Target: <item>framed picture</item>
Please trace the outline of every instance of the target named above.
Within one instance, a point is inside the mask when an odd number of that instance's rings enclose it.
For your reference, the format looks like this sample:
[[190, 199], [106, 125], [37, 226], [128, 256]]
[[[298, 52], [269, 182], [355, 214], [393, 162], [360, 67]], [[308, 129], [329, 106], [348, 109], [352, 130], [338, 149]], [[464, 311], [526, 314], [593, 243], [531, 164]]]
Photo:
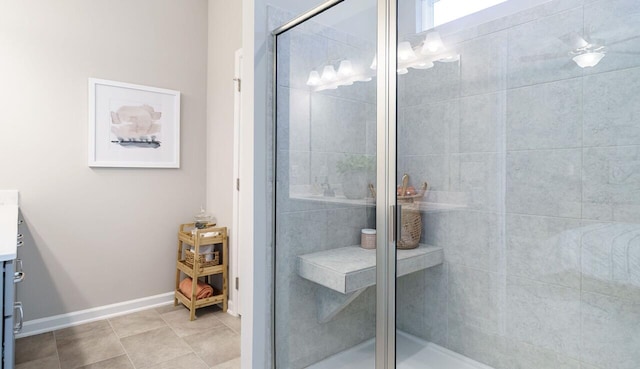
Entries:
[[96, 167], [175, 168], [179, 168], [180, 138], [180, 92], [172, 90], [90, 78], [89, 83], [89, 167]]

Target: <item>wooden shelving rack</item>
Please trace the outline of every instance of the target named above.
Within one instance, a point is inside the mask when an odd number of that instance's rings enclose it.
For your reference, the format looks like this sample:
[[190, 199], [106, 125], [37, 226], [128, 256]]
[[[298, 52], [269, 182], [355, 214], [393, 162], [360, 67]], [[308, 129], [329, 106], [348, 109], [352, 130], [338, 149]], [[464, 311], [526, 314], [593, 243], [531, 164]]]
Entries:
[[[227, 312], [228, 294], [228, 240], [226, 227], [216, 227], [213, 224], [202, 229], [196, 229], [195, 234], [192, 234], [192, 230], [196, 227], [194, 223], [182, 224], [178, 232], [178, 243], [176, 271], [176, 280], [174, 304], [176, 307], [180, 302], [190, 309], [190, 320], [194, 320], [196, 309], [207, 306], [221, 304], [224, 312]], [[214, 288], [214, 295], [208, 298], [202, 299], [196, 299], [197, 283], [198, 279], [204, 277], [208, 280], [212, 275], [222, 275], [222, 291], [216, 291]], [[200, 246], [214, 245], [215, 250], [221, 252], [221, 260], [220, 264], [212, 266], [203, 266], [198, 255], [200, 255]], [[192, 278], [192, 289], [190, 298], [182, 293], [179, 288], [181, 272]], [[186, 262], [184, 245], [193, 246], [195, 255], [192, 266]], [[217, 235], [206, 237], [204, 235], [211, 232], [217, 232]]]

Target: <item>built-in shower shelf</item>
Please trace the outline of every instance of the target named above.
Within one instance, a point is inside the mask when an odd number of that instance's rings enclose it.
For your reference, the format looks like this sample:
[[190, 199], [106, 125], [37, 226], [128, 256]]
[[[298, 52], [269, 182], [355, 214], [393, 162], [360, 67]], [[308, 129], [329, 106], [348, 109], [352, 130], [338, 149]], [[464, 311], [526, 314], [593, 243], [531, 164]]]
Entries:
[[[319, 289], [316, 294], [319, 321], [325, 322], [331, 319], [358, 296], [367, 288], [376, 284], [376, 250], [369, 250], [356, 246], [351, 246], [298, 256], [298, 273], [301, 277], [327, 288]], [[443, 248], [421, 244], [418, 248], [409, 250], [397, 250], [397, 273], [399, 277], [438, 265], [443, 263]]]
[[368, 206], [375, 206], [375, 199], [369, 197], [361, 199], [349, 199], [343, 196], [332, 196], [312, 195], [294, 194], [289, 197], [294, 200], [310, 201], [315, 202], [320, 202], [332, 204], [350, 205], [359, 206], [365, 205]]
[[[291, 195], [290, 199], [295, 200], [317, 202], [321, 202], [327, 204], [335, 204], [359, 206], [368, 206], [375, 207], [376, 204], [374, 198], [356, 199], [348, 199], [343, 196], [327, 197], [320, 195]], [[421, 211], [430, 213], [457, 210], [466, 208], [466, 204], [438, 202], [427, 202], [422, 201], [417, 202]]]
[[[376, 250], [369, 250], [356, 246], [350, 246], [298, 256], [298, 273], [301, 277], [343, 294], [354, 292], [376, 284]], [[422, 244], [417, 248], [408, 250], [397, 250], [397, 275], [401, 276], [441, 264], [443, 260], [443, 251], [441, 247], [430, 246]]]

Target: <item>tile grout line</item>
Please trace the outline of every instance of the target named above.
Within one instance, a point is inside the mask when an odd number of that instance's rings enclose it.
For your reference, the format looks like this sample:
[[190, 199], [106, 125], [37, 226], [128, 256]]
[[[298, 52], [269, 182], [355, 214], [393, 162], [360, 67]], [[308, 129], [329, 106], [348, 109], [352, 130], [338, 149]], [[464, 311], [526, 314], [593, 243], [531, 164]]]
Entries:
[[[97, 322], [106, 321], [109, 326], [111, 329], [113, 334], [116, 338], [123, 349], [124, 355], [126, 355], [129, 360], [131, 361], [128, 355], [128, 354], [122, 345], [122, 344], [119, 337], [116, 333], [109, 319], [102, 319], [102, 320], [95, 321]], [[118, 354], [120, 355], [117, 355], [101, 359], [95, 362], [90, 363], [86, 363], [78, 367], [72, 368], [73, 369], [83, 368], [84, 367], [95, 364], [105, 361], [110, 360], [117, 357], [122, 356], [122, 354]], [[62, 369], [62, 365], [58, 353], [58, 358], [60, 366]], [[57, 349], [57, 338], [56, 341], [56, 352], [58, 352]], [[54, 340], [55, 338], [55, 332], [54, 334]], [[77, 338], [73, 340], [79, 340]]]
[[157, 313], [163, 321], [171, 330], [178, 338], [182, 338], [183, 337], [179, 337], [178, 333], [174, 330], [170, 323], [164, 318], [162, 313], [161, 313], [155, 309], [153, 310]]
[[223, 321], [223, 324], [233, 332], [238, 335], [242, 334], [241, 333], [237, 331], [233, 328], [228, 325], [226, 325]]
[[105, 319], [109, 325], [117, 339], [118, 339], [118, 342], [122, 349], [129, 362], [131, 363], [132, 368], [136, 369], [136, 367], [131, 358], [128, 352], [124, 346], [121, 341], [121, 337], [119, 337], [114, 328], [110, 319]]
[[52, 333], [54, 344], [56, 352], [56, 356], [58, 365], [58, 368], [61, 369], [62, 367], [60, 358], [57, 345], [57, 340], [56, 336], [55, 331], [50, 332]]
[[[104, 319], [111, 330], [111, 333], [116, 337], [121, 348], [122, 348], [123, 354], [118, 354], [114, 356], [102, 359], [98, 361], [90, 363], [84, 363], [81, 367], [92, 365], [113, 359], [123, 355], [124, 354], [132, 367], [136, 369], [138, 368], [133, 362], [129, 353], [122, 343], [122, 339], [130, 336], [120, 337], [117, 333], [111, 320], [108, 318]], [[193, 349], [184, 338], [189, 336], [180, 337], [165, 317], [156, 309], [148, 309], [154, 311], [174, 334], [189, 347], [190, 353], [186, 353], [185, 355], [194, 354], [204, 365], [208, 367], [208, 365], [204, 359]], [[58, 368], [62, 369], [62, 365], [58, 348], [56, 330], [50, 332], [51, 333], [56, 352], [56, 359], [58, 364]], [[231, 333], [239, 336], [241, 334], [238, 332], [228, 324], [216, 316], [218, 314], [212, 313], [211, 316], [224, 327], [228, 329]], [[219, 314], [224, 314], [220, 310]], [[163, 327], [156, 329], [162, 329]], [[236, 358], [230, 359], [235, 360]]]
[[233, 328], [222, 321], [221, 322], [223, 325], [224, 326], [230, 330], [235, 334], [240, 335], [240, 333], [238, 332]]
[[[200, 333], [193, 333], [193, 334], [182, 337], [179, 336], [178, 332], [175, 331], [171, 325], [168, 320], [166, 320], [162, 315], [164, 314], [161, 314], [158, 312], [161, 318], [174, 333], [176, 336], [184, 341], [184, 337], [188, 337], [192, 335], [198, 334]], [[224, 323], [222, 322], [218, 319], [223, 325]], [[190, 344], [189, 346], [191, 347]], [[217, 317], [216, 318], [217, 320]], [[186, 344], [186, 341], [185, 342]], [[188, 346], [188, 343], [187, 344]], [[194, 352], [195, 354], [195, 351]]]
[[[162, 313], [161, 313], [155, 308], [146, 310], [149, 311], [153, 310], [161, 319], [166, 325], [175, 335], [179, 339], [186, 344], [192, 353], [203, 363], [208, 366], [204, 360], [204, 359], [200, 357], [190, 344], [184, 340], [184, 337], [180, 337], [178, 334], [169, 322], [169, 321], [164, 318]], [[134, 367], [134, 368], [138, 369], [133, 363], [126, 350], [123, 345], [123, 348], [129, 359]], [[170, 359], [156, 364], [153, 364], [156, 365], [168, 362], [177, 358], [178, 357]], [[163, 329], [165, 327], [161, 327], [146, 331], [140, 333], [144, 333], [159, 329]], [[188, 353], [177, 357], [184, 356], [190, 354]], [[134, 336], [135, 335], [130, 336], [122, 337], [123, 338]]]
[[[235, 329], [220, 319], [218, 318], [222, 323], [223, 324], [228, 328], [235, 333], [239, 335], [241, 335], [241, 330], [240, 332], [235, 330]], [[241, 321], [241, 319], [240, 317], [236, 317], [232, 315], [225, 312], [222, 312], [222, 314], [226, 314], [231, 316], [235, 319], [237, 319]]]
[[[161, 318], [178, 338], [184, 343], [188, 346], [191, 351], [201, 362], [205, 364], [205, 366], [209, 367], [209, 366], [202, 357], [201, 358], [198, 354], [193, 348], [184, 338], [185, 337], [180, 337], [178, 334], [171, 325], [163, 316], [163, 314], [162, 314], [155, 309], [154, 309], [160, 316]], [[173, 311], [177, 311], [179, 310], [175, 310]], [[181, 303], [180, 305], [177, 306], [181, 306]]]

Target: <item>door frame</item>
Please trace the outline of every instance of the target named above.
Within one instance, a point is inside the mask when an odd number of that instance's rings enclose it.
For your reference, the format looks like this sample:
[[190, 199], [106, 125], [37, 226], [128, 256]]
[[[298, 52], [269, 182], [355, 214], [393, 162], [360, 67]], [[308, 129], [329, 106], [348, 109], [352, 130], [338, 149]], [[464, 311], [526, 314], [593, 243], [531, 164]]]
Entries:
[[376, 369], [392, 369], [396, 367], [396, 243], [398, 230], [397, 223], [400, 213], [397, 209], [396, 197], [397, 177], [396, 173], [397, 87], [397, 0], [377, 0], [377, 87], [376, 91], [377, 101], [377, 123], [376, 127], [377, 149], [377, 167], [376, 224], [377, 234], [376, 257]]
[[242, 315], [241, 294], [240, 295], [239, 284], [236, 280], [240, 281], [241, 274], [240, 267], [247, 252], [243, 248], [242, 225], [252, 219], [243, 219], [244, 213], [241, 212], [240, 203], [240, 174], [242, 162], [241, 157], [241, 147], [242, 143], [241, 136], [242, 132], [241, 128], [242, 116], [242, 97], [241, 93], [242, 79], [242, 69], [243, 53], [241, 48], [235, 51], [234, 92], [234, 124], [233, 179], [233, 206], [231, 254], [230, 277], [229, 281], [231, 285], [230, 292], [231, 300], [233, 303], [230, 308], [232, 315], [238, 316]]
[[[396, 224], [400, 213], [396, 200], [396, 176], [397, 86], [397, 0], [377, 0], [377, 114], [377, 179], [376, 214], [377, 244], [376, 257], [377, 261], [376, 276], [376, 336], [375, 369], [392, 369], [396, 367], [396, 243], [398, 230]], [[294, 18], [271, 32], [272, 50], [272, 123], [273, 140], [272, 171], [277, 174], [276, 152], [277, 114], [277, 36], [333, 7], [348, 0], [328, 0], [322, 4]], [[271, 324], [271, 356], [272, 368], [276, 368], [275, 306], [276, 209], [276, 192], [277, 180], [274, 180], [272, 202], [272, 255], [273, 265], [271, 297], [272, 301]]]

